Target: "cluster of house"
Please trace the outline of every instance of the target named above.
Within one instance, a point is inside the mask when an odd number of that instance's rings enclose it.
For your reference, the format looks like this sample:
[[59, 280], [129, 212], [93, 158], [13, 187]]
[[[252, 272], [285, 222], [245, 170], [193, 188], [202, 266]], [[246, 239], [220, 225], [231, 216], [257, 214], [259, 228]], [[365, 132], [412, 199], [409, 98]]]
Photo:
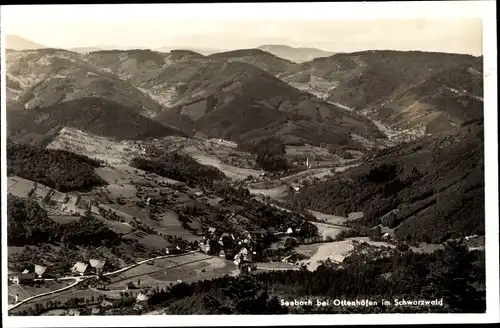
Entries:
[[[220, 235], [216, 234], [217, 228], [209, 227], [207, 235], [204, 236], [202, 241], [199, 244], [200, 251], [209, 254], [215, 254], [223, 258], [231, 260], [239, 267], [246, 263], [252, 263], [256, 254], [253, 250], [253, 239], [251, 234], [246, 230], [239, 238], [235, 238], [234, 234], [225, 232]], [[228, 253], [227, 255], [223, 248], [225, 239], [230, 239], [239, 251], [232, 258], [228, 258]]]
[[[36, 264], [32, 273], [27, 269], [18, 274], [16, 274], [8, 279], [15, 284], [19, 284], [28, 282], [43, 278], [43, 275], [48, 267]], [[95, 273], [97, 274], [101, 273], [106, 261], [94, 259], [89, 259], [89, 263], [80, 262], [76, 262], [74, 266], [71, 269], [71, 273], [76, 273], [82, 275], [85, 273], [89, 265], [95, 269]]]
[[82, 275], [86, 272], [87, 269], [89, 264], [90, 264], [91, 267], [95, 269], [95, 274], [100, 274], [106, 262], [107, 261], [95, 259], [91, 259], [90, 258], [89, 263], [84, 262], [76, 262], [74, 266], [70, 269], [72, 273], [76, 273]]

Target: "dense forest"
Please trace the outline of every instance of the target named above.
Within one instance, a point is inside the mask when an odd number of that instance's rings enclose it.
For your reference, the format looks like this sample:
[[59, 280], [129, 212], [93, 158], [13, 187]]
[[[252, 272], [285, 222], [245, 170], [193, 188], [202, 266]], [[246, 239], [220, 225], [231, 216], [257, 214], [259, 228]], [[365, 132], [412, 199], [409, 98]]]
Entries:
[[[328, 213], [345, 216], [351, 212], [364, 212], [365, 216], [362, 220], [349, 222], [354, 227], [372, 227], [380, 223], [392, 228], [396, 228], [396, 236], [400, 239], [410, 242], [422, 241], [439, 243], [450, 238], [458, 238], [468, 234], [484, 235], [484, 140], [482, 124], [474, 123], [451, 132], [380, 151], [370, 162], [348, 171], [341, 176], [334, 176], [329, 181], [301, 190], [301, 193], [291, 196], [290, 203]], [[395, 209], [400, 210], [395, 219], [388, 223], [381, 222], [380, 217]]]
[[217, 180], [222, 180], [226, 178], [223, 172], [216, 168], [211, 166], [200, 164], [190, 156], [177, 153], [172, 153], [153, 160], [140, 157], [133, 158], [130, 163], [130, 166], [171, 179], [187, 183], [188, 185], [203, 184], [211, 184], [212, 181]]
[[[197, 282], [192, 284], [180, 283], [163, 290], [158, 290], [150, 297], [147, 310], [166, 309], [166, 314], [274, 314], [297, 313], [378, 313], [425, 312], [480, 313], [485, 311], [485, 265], [484, 252], [469, 252], [466, 247], [456, 242], [432, 254], [421, 254], [394, 249], [388, 257], [372, 258], [362, 253], [356, 256], [350, 257], [340, 266], [326, 262], [313, 272], [304, 269], [296, 271], [274, 271], [236, 277], [228, 277]], [[428, 300], [443, 299], [443, 306], [384, 306], [381, 300], [389, 300]], [[281, 300], [310, 299], [330, 300], [330, 305], [325, 307], [292, 307], [288, 308], [281, 306]], [[378, 302], [377, 306], [369, 307], [351, 307], [335, 306], [331, 303], [334, 299], [355, 300], [367, 299]], [[123, 308], [120, 312], [127, 312], [131, 309]]]
[[10, 143], [10, 141], [7, 146], [7, 175], [14, 175], [40, 183], [63, 192], [79, 190], [80, 191], [89, 190], [96, 186], [104, 185], [106, 182], [95, 173], [95, 168], [101, 166], [99, 162], [85, 156], [62, 150], [45, 149], [38, 147], [25, 144]]
[[139, 114], [141, 108], [126, 107], [116, 102], [100, 98], [87, 97], [68, 101], [51, 106], [38, 108], [23, 114], [22, 119], [13, 116], [13, 120], [9, 119], [8, 124], [12, 137], [21, 138], [27, 133], [48, 136], [56, 129], [63, 127], [72, 127], [90, 133], [119, 140], [138, 140], [175, 135], [186, 136], [176, 129], [157, 122]]
[[270, 138], [265, 138], [255, 143], [240, 142], [238, 146], [242, 150], [250, 152], [257, 155], [256, 162], [257, 166], [262, 169], [268, 171], [285, 171], [291, 167], [286, 157], [286, 148], [283, 142], [278, 137], [268, 137]]
[[17, 197], [13, 195], [9, 194], [8, 199], [7, 214], [8, 246], [38, 245], [44, 243], [60, 243], [71, 245], [93, 246], [108, 245], [114, 245], [120, 240], [118, 235], [97, 219], [87, 215], [84, 219], [65, 224], [58, 224], [49, 218], [46, 211], [39, 206], [36, 202], [31, 200]]

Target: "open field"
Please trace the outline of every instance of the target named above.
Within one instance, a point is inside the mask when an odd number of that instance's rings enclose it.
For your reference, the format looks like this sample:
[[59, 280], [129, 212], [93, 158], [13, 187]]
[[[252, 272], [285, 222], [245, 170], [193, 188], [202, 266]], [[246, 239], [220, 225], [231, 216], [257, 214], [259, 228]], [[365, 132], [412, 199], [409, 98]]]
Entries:
[[268, 262], [262, 263], [258, 262], [260, 263], [255, 263], [258, 271], [259, 270], [273, 271], [276, 270], [276, 271], [283, 270], [298, 270], [299, 266], [293, 264], [278, 262]]
[[177, 257], [155, 260], [149, 264], [143, 264], [112, 278], [112, 282], [106, 288], [113, 289], [125, 288], [126, 283], [132, 282], [136, 285], [138, 278], [141, 286], [145, 285], [150, 286], [164, 286], [175, 282], [179, 279], [186, 282], [204, 279], [209, 279], [223, 276], [225, 274], [229, 274], [236, 269], [236, 265], [230, 261], [217, 257], [210, 256], [200, 253], [190, 253], [192, 254], [182, 255]]
[[274, 199], [285, 197], [288, 193], [288, 189], [286, 185], [280, 185], [278, 186], [273, 188], [265, 189], [259, 189], [249, 188], [249, 192], [254, 195], [261, 195], [265, 197], [268, 196], [271, 198], [276, 198]]
[[224, 174], [230, 178], [237, 180], [242, 180], [246, 179], [250, 175], [256, 177], [260, 175], [263, 171], [247, 168], [242, 168], [223, 163], [218, 159], [214, 157], [210, 157], [206, 155], [200, 154], [191, 154], [193, 158], [202, 164], [207, 165], [213, 166], [221, 170]]
[[8, 177], [8, 193], [12, 193], [14, 196], [23, 197], [27, 197], [29, 193], [34, 186], [34, 182], [20, 177], [14, 176], [15, 177], [10, 176], [12, 177]]
[[[397, 246], [392, 243], [372, 241], [367, 237], [351, 237], [341, 241], [320, 244], [300, 245], [294, 250], [297, 252], [303, 254], [311, 258], [298, 262], [306, 264], [309, 270], [314, 271], [319, 265], [318, 261], [324, 261], [329, 258], [333, 261], [342, 262], [354, 249], [353, 241], [363, 242], [376, 247], [387, 247], [394, 248]], [[410, 246], [411, 250], [417, 253], [432, 253], [436, 250], [440, 249], [444, 249], [444, 245], [438, 244], [422, 244], [417, 247]]]
[[75, 287], [54, 295], [49, 295], [43, 296], [27, 302], [10, 311], [14, 314], [22, 311], [28, 308], [33, 306], [38, 303], [44, 303], [50, 301], [59, 301], [62, 303], [72, 298], [89, 298], [93, 296], [96, 298], [101, 294], [90, 289], [81, 290]]
[[19, 301], [35, 295], [57, 290], [70, 285], [74, 282], [71, 280], [67, 280], [65, 281], [42, 281], [36, 282], [32, 285], [28, 285], [22, 284], [21, 285], [10, 283], [9, 284], [8, 288], [9, 304], [13, 302], [15, 295], [18, 294], [19, 296]]
[[341, 225], [345, 222], [349, 220], [350, 219], [340, 216], [338, 216], [324, 213], [312, 210], [306, 210], [320, 220], [328, 224], [333, 225]]
[[324, 241], [328, 237], [334, 239], [335, 239], [340, 232], [345, 230], [349, 230], [349, 228], [344, 227], [336, 225], [334, 225], [323, 223], [313, 222], [314, 225], [318, 228], [318, 232], [323, 238]]
[[125, 239], [130, 239], [135, 240], [141, 244], [146, 248], [151, 249], [163, 249], [172, 245], [165, 239], [157, 235], [146, 233], [140, 230], [136, 230], [126, 235]]
[[333, 261], [342, 262], [345, 256], [347, 256], [353, 249], [354, 251], [354, 247], [351, 243], [351, 240], [345, 240], [341, 241], [321, 244], [305, 245], [301, 245], [296, 248], [296, 252], [303, 254], [311, 258], [304, 260], [298, 262], [307, 265], [308, 270], [313, 271], [319, 266], [319, 261], [324, 261], [330, 259]]
[[60, 131], [58, 136], [46, 147], [50, 149], [59, 149], [71, 151], [80, 154], [99, 160], [101, 160], [112, 165], [121, 164], [128, 164], [133, 157], [143, 154], [140, 148], [135, 144], [128, 142], [116, 142], [109, 139], [85, 132], [72, 128], [65, 127]]

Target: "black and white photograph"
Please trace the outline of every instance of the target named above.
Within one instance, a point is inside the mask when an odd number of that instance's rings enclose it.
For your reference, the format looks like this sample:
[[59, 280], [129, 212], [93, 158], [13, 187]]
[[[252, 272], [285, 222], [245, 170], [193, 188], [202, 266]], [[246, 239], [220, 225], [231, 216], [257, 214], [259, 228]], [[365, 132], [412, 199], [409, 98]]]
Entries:
[[88, 327], [108, 325], [234, 325], [374, 323], [494, 322], [499, 320], [497, 88], [495, 1], [432, 1], [428, 2], [143, 4], [87, 5], [9, 5], [1, 7], [2, 195], [2, 313], [6, 327]]

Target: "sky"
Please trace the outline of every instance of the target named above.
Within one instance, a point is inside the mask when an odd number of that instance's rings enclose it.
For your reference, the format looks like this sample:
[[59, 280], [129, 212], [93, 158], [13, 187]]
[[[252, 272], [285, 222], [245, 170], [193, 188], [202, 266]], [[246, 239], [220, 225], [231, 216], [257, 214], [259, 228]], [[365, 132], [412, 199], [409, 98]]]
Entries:
[[347, 52], [378, 49], [437, 51], [482, 55], [482, 23], [477, 4], [466, 2], [426, 3], [406, 3], [407, 7], [389, 3], [359, 3], [261, 4], [194, 4], [178, 5], [172, 4], [154, 5], [94, 5], [38, 6], [2, 6], [2, 33], [17, 35], [49, 47], [66, 48], [98, 46], [102, 45], [129, 48], [141, 47], [155, 49], [162, 47], [177, 48], [181, 47], [227, 49], [251, 48], [266, 44], [282, 44], [297, 47], [313, 47], [336, 52]]

